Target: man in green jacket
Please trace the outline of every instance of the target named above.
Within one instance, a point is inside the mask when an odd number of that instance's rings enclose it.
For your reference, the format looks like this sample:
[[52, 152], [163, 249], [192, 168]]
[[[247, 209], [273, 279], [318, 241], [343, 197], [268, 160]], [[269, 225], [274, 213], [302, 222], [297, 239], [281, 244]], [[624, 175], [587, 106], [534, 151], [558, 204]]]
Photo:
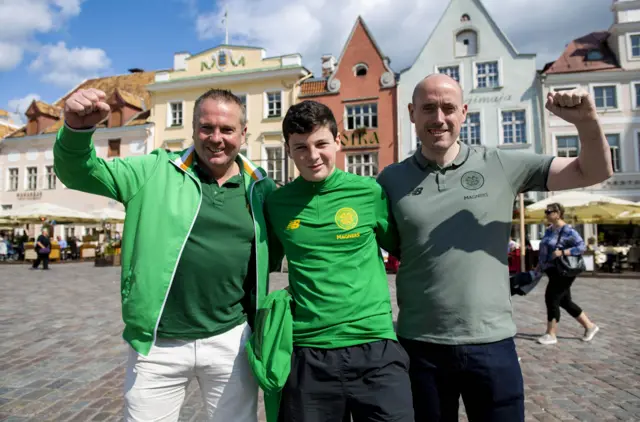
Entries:
[[286, 150], [302, 176], [275, 191], [267, 199], [267, 219], [275, 235], [282, 244], [288, 261], [290, 292], [292, 296], [293, 336], [294, 347], [290, 375], [282, 391], [280, 417], [285, 421], [335, 422], [352, 417], [354, 421], [380, 421], [413, 422], [413, 413], [408, 368], [408, 356], [397, 342], [393, 324], [389, 289], [380, 247], [393, 251], [396, 246], [395, 230], [389, 220], [387, 200], [380, 185], [374, 179], [343, 172], [335, 167], [336, 153], [341, 146], [336, 121], [330, 109], [318, 102], [305, 101], [291, 107], [282, 123]]
[[122, 272], [121, 283], [122, 313], [125, 327], [123, 336], [130, 346], [125, 385], [125, 421], [177, 421], [187, 386], [194, 377], [198, 380], [210, 421], [256, 422], [257, 418], [257, 385], [248, 365], [244, 345], [251, 332], [249, 326], [258, 303], [268, 290], [268, 273], [283, 257], [272, 253], [270, 266], [263, 201], [276, 186], [265, 173], [239, 154], [247, 130], [245, 110], [239, 99], [226, 90], [209, 90], [195, 102], [193, 124], [193, 146], [179, 153], [169, 153], [159, 148], [148, 155], [108, 161], [98, 157], [91, 138], [96, 126], [111, 112], [102, 91], [91, 89], [77, 91], [65, 102], [65, 124], [58, 134], [54, 149], [54, 165], [57, 176], [69, 188], [105, 196], [122, 202], [127, 210], [122, 241]]

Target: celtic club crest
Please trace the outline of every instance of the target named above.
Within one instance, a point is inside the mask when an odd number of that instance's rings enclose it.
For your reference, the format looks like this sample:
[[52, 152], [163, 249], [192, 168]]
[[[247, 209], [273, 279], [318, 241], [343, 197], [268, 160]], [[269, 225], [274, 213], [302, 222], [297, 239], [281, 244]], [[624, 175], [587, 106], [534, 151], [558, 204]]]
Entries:
[[479, 172], [473, 171], [468, 172], [464, 173], [461, 179], [461, 183], [464, 188], [468, 190], [477, 190], [481, 188], [484, 184], [484, 177]]

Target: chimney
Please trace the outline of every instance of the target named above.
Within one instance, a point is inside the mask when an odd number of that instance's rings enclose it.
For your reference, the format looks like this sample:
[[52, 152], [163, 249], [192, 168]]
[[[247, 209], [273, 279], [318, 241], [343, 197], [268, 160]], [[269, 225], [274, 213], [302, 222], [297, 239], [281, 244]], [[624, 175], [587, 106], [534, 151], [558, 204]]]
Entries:
[[322, 76], [323, 78], [327, 78], [331, 76], [335, 70], [337, 62], [335, 58], [330, 54], [326, 54], [321, 57], [322, 63]]
[[187, 66], [186, 63], [186, 59], [190, 58], [190, 54], [185, 52], [174, 53], [174, 63], [173, 70], [186, 70]]

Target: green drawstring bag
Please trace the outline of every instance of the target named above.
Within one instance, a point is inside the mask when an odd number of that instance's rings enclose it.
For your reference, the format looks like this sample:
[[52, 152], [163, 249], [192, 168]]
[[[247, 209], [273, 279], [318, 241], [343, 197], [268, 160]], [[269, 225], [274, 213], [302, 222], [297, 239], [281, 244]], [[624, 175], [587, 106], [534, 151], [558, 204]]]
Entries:
[[291, 308], [291, 302], [292, 298], [288, 291], [284, 289], [275, 291], [267, 296], [257, 311], [253, 334], [245, 345], [250, 365], [260, 387], [264, 393], [265, 411], [268, 422], [277, 422], [281, 396], [281, 391], [287, 381], [291, 368], [291, 362], [293, 350], [293, 326]]

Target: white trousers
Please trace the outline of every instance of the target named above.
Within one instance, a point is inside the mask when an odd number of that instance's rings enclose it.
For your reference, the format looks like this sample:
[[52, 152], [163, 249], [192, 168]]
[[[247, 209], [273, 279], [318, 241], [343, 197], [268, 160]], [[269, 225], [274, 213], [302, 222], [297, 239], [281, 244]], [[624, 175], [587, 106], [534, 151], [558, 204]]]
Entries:
[[184, 400], [187, 387], [193, 378], [197, 379], [207, 411], [209, 422], [257, 422], [258, 387], [249, 365], [244, 347], [251, 333], [250, 327], [245, 323], [223, 334], [205, 339], [192, 341], [159, 339], [152, 348], [148, 356], [142, 356], [130, 348], [125, 383], [125, 422], [178, 422], [180, 410]]

